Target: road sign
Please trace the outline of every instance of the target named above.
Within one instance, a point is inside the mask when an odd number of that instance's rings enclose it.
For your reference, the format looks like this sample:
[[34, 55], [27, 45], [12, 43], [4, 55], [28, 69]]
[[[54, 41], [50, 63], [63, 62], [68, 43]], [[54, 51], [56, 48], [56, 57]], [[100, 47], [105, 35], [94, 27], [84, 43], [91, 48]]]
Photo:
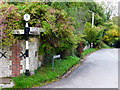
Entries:
[[[46, 31], [42, 28], [34, 27], [30, 27], [30, 31], [29, 34], [32, 35], [40, 35], [40, 33]], [[24, 34], [24, 30], [20, 29], [16, 30], [13, 30], [13, 34], [19, 34], [17, 35], [21, 34]]]
[[[52, 64], [52, 70], [54, 70], [54, 60], [61, 57], [59, 56], [61, 55], [55, 55], [54, 57], [53, 55]], [[59, 62], [59, 66], [60, 64], [60, 58], [58, 62]]]
[[53, 59], [60, 58], [60, 55], [56, 55], [52, 57], [55, 58]]

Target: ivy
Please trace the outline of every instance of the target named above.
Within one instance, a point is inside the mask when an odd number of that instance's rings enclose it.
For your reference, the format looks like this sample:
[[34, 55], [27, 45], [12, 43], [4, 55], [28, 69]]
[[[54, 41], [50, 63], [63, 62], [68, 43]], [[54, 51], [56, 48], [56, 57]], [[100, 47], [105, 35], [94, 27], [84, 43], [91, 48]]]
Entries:
[[[12, 20], [13, 23], [8, 23], [10, 28], [11, 26], [13, 30], [14, 29], [18, 29], [16, 28], [22, 29], [24, 28], [25, 22], [22, 18], [23, 18], [23, 15], [27, 13], [30, 14], [31, 18], [29, 22], [29, 26], [32, 27], [39, 27], [44, 29], [46, 31], [42, 33], [41, 32], [40, 39], [41, 37], [40, 43], [41, 41], [40, 54], [51, 53], [58, 53], [63, 51], [63, 50], [71, 48], [76, 46], [78, 41], [76, 39], [77, 36], [74, 34], [75, 30], [73, 26], [74, 20], [69, 16], [70, 15], [63, 10], [61, 10], [55, 9], [42, 2], [34, 2], [30, 3], [24, 2], [26, 3], [19, 3], [15, 4], [15, 6], [10, 4], [10, 5], [7, 6], [14, 6], [16, 9], [16, 7], [19, 9], [14, 10], [13, 8], [12, 11], [9, 16]], [[14, 16], [18, 16], [19, 17], [17, 21], [15, 19], [17, 18]], [[8, 9], [7, 7], [6, 9]], [[9, 35], [8, 33], [7, 35]], [[17, 14], [14, 14], [15, 13]], [[7, 29], [6, 30], [7, 32]]]
[[17, 12], [17, 8], [13, 5], [9, 5], [5, 3], [6, 4], [2, 4], [1, 2], [0, 9], [0, 16], [3, 16], [1, 17], [0, 18], [0, 24], [1, 36], [2, 34], [1, 39], [2, 41], [0, 45], [1, 45], [2, 49], [4, 46], [10, 46], [14, 43], [15, 43], [17, 39], [13, 36], [12, 31], [15, 29], [21, 28], [20, 27], [19, 21], [21, 20], [21, 15]]

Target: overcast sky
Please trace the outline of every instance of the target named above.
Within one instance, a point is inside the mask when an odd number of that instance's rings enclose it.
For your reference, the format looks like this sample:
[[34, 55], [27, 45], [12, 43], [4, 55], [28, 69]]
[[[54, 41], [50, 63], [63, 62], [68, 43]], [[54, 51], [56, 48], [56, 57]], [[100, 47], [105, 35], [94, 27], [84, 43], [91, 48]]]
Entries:
[[[99, 3], [103, 2], [102, 1], [106, 3], [106, 5], [108, 5], [108, 6], [110, 9], [112, 5], [113, 6], [116, 8], [114, 8], [112, 16], [115, 16], [113, 15], [118, 16], [118, 3], [120, 0], [93, 0]], [[111, 4], [108, 4], [107, 3], [107, 2], [111, 2]]]

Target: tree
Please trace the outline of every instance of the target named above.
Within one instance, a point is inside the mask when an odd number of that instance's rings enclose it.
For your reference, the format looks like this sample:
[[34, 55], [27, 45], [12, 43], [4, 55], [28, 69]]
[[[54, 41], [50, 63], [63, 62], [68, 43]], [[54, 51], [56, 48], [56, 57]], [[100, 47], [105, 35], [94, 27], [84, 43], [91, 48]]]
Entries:
[[93, 28], [92, 28], [90, 23], [86, 23], [85, 25], [85, 29], [83, 33], [85, 35], [85, 39], [88, 43], [90, 46], [91, 48], [91, 43], [93, 43], [93, 47], [95, 47], [99, 45], [102, 39], [103, 34], [103, 30], [99, 27], [94, 26]]
[[114, 14], [118, 12], [117, 6], [114, 5], [119, 5], [117, 3], [119, 2], [112, 2], [106, 1], [102, 1], [101, 4], [105, 11], [105, 13], [107, 17], [106, 18], [108, 22]]
[[117, 25], [112, 24], [105, 33], [104, 38], [103, 36], [103, 41], [110, 46], [114, 46], [120, 41], [119, 28]]
[[120, 21], [120, 16], [114, 16], [116, 17], [112, 17], [110, 20], [110, 22], [113, 22], [113, 24], [120, 26], [120, 23], [117, 21]]
[[63, 10], [67, 12], [75, 21], [75, 22], [74, 26], [78, 35], [79, 33], [80, 35], [81, 31], [79, 31], [84, 29], [84, 25], [86, 22], [90, 22], [91, 24], [92, 20], [91, 22], [92, 18], [92, 13], [89, 11], [95, 12], [95, 24], [96, 26], [101, 25], [106, 21], [106, 16], [104, 12], [104, 8], [99, 4], [95, 2], [56, 2], [54, 3], [48, 4], [54, 8], [61, 10]]
[[[53, 8], [44, 3], [40, 2], [42, 3], [31, 2], [33, 3], [26, 3], [22, 4], [22, 8], [20, 3], [19, 5], [18, 3], [17, 7], [19, 8], [19, 12], [23, 12], [21, 13], [22, 17], [25, 13], [29, 13], [31, 17], [30, 21], [29, 22], [30, 26], [33, 27], [40, 27], [44, 29], [46, 31], [42, 33], [41, 34], [41, 41], [40, 54], [56, 54], [61, 52], [72, 47], [76, 46], [77, 42], [76, 37], [77, 37], [74, 33], [75, 30], [73, 26], [74, 21], [71, 18], [65, 11], [56, 9]], [[22, 27], [24, 24], [25, 23], [21, 23]]]

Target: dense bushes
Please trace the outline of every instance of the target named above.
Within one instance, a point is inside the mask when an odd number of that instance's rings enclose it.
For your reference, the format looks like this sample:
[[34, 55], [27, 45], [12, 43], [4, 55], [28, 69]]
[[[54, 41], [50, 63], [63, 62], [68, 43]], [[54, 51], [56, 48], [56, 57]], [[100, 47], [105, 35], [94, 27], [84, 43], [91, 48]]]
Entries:
[[77, 37], [74, 33], [75, 30], [72, 24], [73, 22], [71, 17], [69, 17], [69, 16], [66, 12], [51, 8], [51, 7], [43, 3], [35, 3], [31, 2], [33, 3], [26, 3], [22, 6], [24, 7], [22, 10], [22, 14], [29, 13], [31, 17], [31, 19], [29, 23], [30, 23], [30, 26], [35, 27], [40, 27], [44, 29], [46, 31], [41, 34], [41, 41], [40, 54], [46, 54], [44, 53], [51, 54], [55, 54], [60, 52], [66, 49], [68, 49], [74, 46], [77, 42], [76, 37]]
[[109, 23], [105, 23], [104, 26], [96, 26], [98, 27], [95, 26], [92, 28], [90, 23], [86, 23], [85, 27], [83, 32], [85, 36], [85, 39], [90, 46], [91, 46], [91, 43], [93, 43], [93, 47], [100, 46], [98, 47], [103, 47], [101, 46], [103, 42], [104, 43], [105, 43], [110, 46], [115, 47], [119, 47], [118, 43], [119, 43], [120, 40], [119, 36], [120, 38], [119, 31], [119, 27], [118, 26], [113, 24], [112, 22], [107, 22]]
[[[4, 34], [2, 34], [4, 39], [3, 40], [3, 44], [6, 45], [12, 45], [12, 43], [14, 43], [16, 39], [15, 38], [12, 34], [12, 30], [15, 29], [23, 29], [25, 24], [25, 21], [23, 20], [23, 16], [25, 13], [29, 13], [31, 17], [29, 24], [30, 27], [40, 27], [44, 29], [46, 31], [42, 33], [41, 32], [40, 39], [41, 45], [40, 50], [39, 50], [41, 55], [50, 54], [54, 55], [55, 54], [59, 54], [65, 52], [67, 53], [67, 51], [70, 52], [74, 51], [74, 50], [81, 41], [84, 42], [86, 42], [91, 45], [91, 43], [93, 43], [93, 47], [99, 46], [103, 36], [103, 27], [100, 26], [95, 26], [92, 28], [90, 23], [86, 23], [85, 27], [83, 31], [83, 36], [81, 31], [77, 30], [81, 27], [77, 22], [81, 21], [79, 19], [76, 23], [76, 19], [69, 16], [75, 16], [75, 17], [80, 14], [76, 14], [81, 11], [78, 10], [83, 10], [83, 8], [81, 6], [84, 6], [84, 9], [85, 9], [84, 3], [61, 3], [54, 3], [50, 5], [47, 3], [39, 2], [25, 3], [21, 2], [23, 3], [16, 3], [2, 4], [0, 7], [1, 11], [0, 14], [5, 17], [0, 17], [0, 27], [1, 27]], [[105, 35], [103, 40], [106, 42], [110, 42], [110, 45], [112, 41], [118, 41], [118, 36], [114, 35], [113, 35], [111, 39], [110, 33], [118, 32], [114, 29], [115, 30], [112, 29], [104, 33]], [[87, 12], [90, 10], [93, 11], [91, 7], [91, 5], [95, 6], [97, 9], [95, 2], [94, 4], [90, 3], [89, 2], [89, 7], [85, 7], [87, 8]], [[60, 6], [57, 4], [60, 4], [61, 9], [57, 9], [56, 5]], [[76, 10], [76, 12], [71, 15], [74, 10], [75, 8]], [[72, 5], [77, 5], [77, 7], [72, 7]], [[97, 25], [99, 24], [97, 20], [94, 22], [97, 22]], [[86, 14], [89, 16], [89, 14], [88, 13], [83, 13]], [[61, 5], [65, 6], [64, 7], [63, 9]], [[71, 11], [69, 12], [68, 10], [73, 10]], [[103, 8], [102, 11], [100, 11], [102, 14]], [[112, 27], [110, 28], [114, 28], [116, 27]], [[110, 24], [109, 26], [106, 27], [110, 27]], [[67, 9], [64, 8], [67, 7]], [[75, 26], [78, 25], [78, 27]], [[108, 38], [109, 36], [109, 40]]]
[[[29, 22], [29, 26], [32, 27], [40, 27], [44, 29], [46, 31], [40, 34], [42, 35], [38, 36], [41, 37], [41, 41], [40, 54], [44, 55], [45, 54], [57, 54], [63, 51], [77, 46], [77, 44], [80, 40], [77, 35], [74, 34], [75, 30], [73, 24], [74, 22], [70, 16], [63, 10], [58, 10], [51, 7], [44, 3], [38, 3], [34, 2], [30, 3], [30, 2], [28, 3], [18, 3], [14, 5], [11, 4], [13, 3], [7, 4], [2, 4], [0, 8], [1, 8], [2, 11], [0, 12], [3, 17], [4, 15], [4, 21], [2, 22], [4, 26], [4, 29], [2, 29], [6, 35], [6, 37], [7, 38], [3, 39], [3, 43], [7, 45], [12, 45], [13, 42], [15, 42], [15, 38], [12, 34], [12, 30], [15, 29], [23, 29], [25, 24], [25, 22], [23, 19], [23, 15], [26, 13], [30, 14], [31, 18]], [[8, 14], [5, 14], [6, 13]]]
[[102, 39], [103, 34], [103, 30], [102, 27], [97, 27], [95, 26], [92, 28], [90, 23], [86, 23], [85, 28], [83, 32], [83, 34], [86, 36], [84, 37], [87, 42], [90, 46], [91, 48], [91, 43], [93, 43], [93, 47], [98, 46], [100, 43]]
[[16, 39], [15, 38], [12, 34], [12, 30], [15, 29], [16, 29], [20, 28], [20, 24], [19, 24], [21, 19], [21, 15], [17, 12], [17, 8], [13, 5], [4, 4], [0, 4], [0, 17], [1, 15], [0, 20], [0, 28], [1, 32], [0, 33], [2, 36], [1, 35], [2, 40], [2, 44], [0, 45], [5, 46], [11, 46], [14, 42], [15, 44]]
[[112, 26], [111, 24], [109, 28], [107, 28], [107, 32], [106, 30], [105, 34], [103, 38], [103, 41], [110, 46], [116, 47], [117, 43], [119, 43], [120, 39], [119, 28], [117, 25], [112, 24]]

